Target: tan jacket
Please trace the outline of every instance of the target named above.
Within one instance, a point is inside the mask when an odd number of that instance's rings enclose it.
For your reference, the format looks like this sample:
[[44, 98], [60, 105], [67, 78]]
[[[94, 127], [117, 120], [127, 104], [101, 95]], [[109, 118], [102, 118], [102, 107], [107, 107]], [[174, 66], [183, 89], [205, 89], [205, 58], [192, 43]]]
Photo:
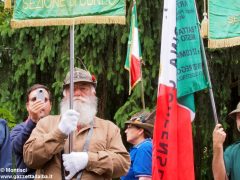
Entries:
[[[129, 154], [123, 144], [122, 141], [119, 128], [113, 123], [107, 120], [104, 120], [96, 117], [94, 120], [93, 133], [90, 141], [88, 153], [89, 159], [87, 166], [83, 172], [81, 180], [106, 180], [122, 176], [127, 173], [130, 165], [130, 159]], [[31, 168], [37, 169], [36, 175], [39, 176], [35, 179], [41, 180], [40, 176], [43, 176], [45, 180], [49, 179], [54, 180], [61, 180], [61, 152], [64, 148], [66, 153], [68, 148], [68, 143], [67, 136], [62, 133], [58, 128], [58, 125], [60, 120], [60, 116], [47, 116], [39, 121], [36, 127], [32, 132], [30, 137], [24, 146], [24, 162]], [[78, 152], [82, 150], [90, 125], [73, 133], [73, 151]]]

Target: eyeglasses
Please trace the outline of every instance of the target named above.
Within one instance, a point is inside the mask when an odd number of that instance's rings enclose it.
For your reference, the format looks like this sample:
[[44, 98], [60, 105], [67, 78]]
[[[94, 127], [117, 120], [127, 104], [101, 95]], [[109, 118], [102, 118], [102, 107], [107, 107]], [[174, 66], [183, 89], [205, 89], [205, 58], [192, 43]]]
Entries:
[[131, 124], [128, 124], [126, 128], [127, 129], [138, 129], [140, 128]]

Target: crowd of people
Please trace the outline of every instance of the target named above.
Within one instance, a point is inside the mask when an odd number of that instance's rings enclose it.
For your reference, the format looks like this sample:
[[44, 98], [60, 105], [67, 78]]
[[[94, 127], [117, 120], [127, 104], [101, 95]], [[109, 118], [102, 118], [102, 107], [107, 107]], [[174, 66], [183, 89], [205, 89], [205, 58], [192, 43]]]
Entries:
[[[148, 112], [141, 112], [126, 122], [126, 129], [127, 141], [133, 145], [130, 154], [124, 146], [119, 127], [109, 120], [105, 120], [97, 117], [97, 106], [96, 87], [97, 81], [88, 71], [78, 68], [74, 68], [73, 79], [74, 83], [73, 96], [73, 108], [69, 109], [70, 101], [70, 73], [67, 74], [64, 80], [63, 91], [63, 97], [60, 104], [60, 115], [50, 115], [52, 103], [51, 93], [47, 87], [40, 84], [36, 84], [29, 88], [26, 95], [26, 109], [28, 113], [28, 118], [21, 123], [16, 125], [9, 133], [6, 121], [0, 120], [1, 129], [0, 133], [5, 132], [1, 137], [0, 141], [1, 145], [1, 162], [5, 164], [0, 164], [2, 168], [13, 168], [12, 162], [12, 151], [16, 164], [16, 179], [70, 179], [103, 180], [116, 178], [127, 179], [151, 179], [152, 136], [153, 126], [153, 117]], [[143, 166], [139, 159], [145, 157], [148, 163]], [[6, 156], [7, 152], [9, 156]]]
[[[7, 123], [4, 119], [0, 119], [0, 168], [13, 168], [12, 162], [15, 161], [17, 171], [15, 171], [17, 179], [23, 180], [28, 179], [59, 179], [104, 180], [118, 178], [122, 180], [152, 180], [152, 138], [155, 116], [155, 110], [151, 113], [142, 111], [134, 115], [130, 119], [125, 122], [126, 127], [125, 131], [126, 137], [126, 141], [132, 145], [129, 153], [123, 143], [120, 130], [113, 122], [96, 117], [98, 101], [96, 95], [96, 80], [88, 71], [78, 68], [74, 68], [74, 75], [73, 79], [74, 83], [73, 96], [73, 108], [69, 109], [70, 101], [70, 73], [67, 74], [63, 86], [63, 97], [60, 104], [60, 115], [50, 115], [52, 103], [52, 98], [51, 93], [47, 87], [40, 84], [36, 84], [29, 88], [26, 95], [26, 109], [28, 113], [28, 118], [21, 123], [15, 126], [10, 133]], [[224, 151], [223, 144], [226, 138], [226, 134], [221, 124], [217, 124], [213, 132], [213, 153], [212, 168], [214, 179], [219, 180], [227, 180], [225, 179], [237, 180], [240, 176], [240, 143], [237, 142], [231, 145]], [[240, 132], [240, 102], [235, 109], [228, 115], [236, 121], [237, 130]], [[0, 175], [11, 175], [12, 171], [0, 171]]]

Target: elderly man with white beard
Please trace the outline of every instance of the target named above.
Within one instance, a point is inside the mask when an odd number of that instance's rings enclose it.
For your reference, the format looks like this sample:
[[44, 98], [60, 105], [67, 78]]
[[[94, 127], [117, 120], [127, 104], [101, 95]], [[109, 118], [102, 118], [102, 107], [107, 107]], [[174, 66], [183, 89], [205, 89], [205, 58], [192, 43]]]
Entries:
[[[95, 77], [83, 69], [75, 68], [74, 71], [74, 84], [73, 109], [69, 109], [70, 78], [69, 72], [64, 81], [63, 98], [61, 104], [61, 115], [48, 116], [40, 120], [30, 137], [24, 146], [24, 160], [27, 165], [32, 168], [37, 169], [35, 179], [49, 179], [54, 180], [67, 179], [96, 180], [106, 180], [119, 177], [127, 173], [130, 165], [130, 158], [128, 153], [122, 142], [119, 128], [115, 124], [110, 121], [101, 119], [95, 116], [97, 112], [97, 99], [95, 90], [96, 84]], [[69, 145], [68, 136], [72, 132], [72, 152], [68, 152]]]

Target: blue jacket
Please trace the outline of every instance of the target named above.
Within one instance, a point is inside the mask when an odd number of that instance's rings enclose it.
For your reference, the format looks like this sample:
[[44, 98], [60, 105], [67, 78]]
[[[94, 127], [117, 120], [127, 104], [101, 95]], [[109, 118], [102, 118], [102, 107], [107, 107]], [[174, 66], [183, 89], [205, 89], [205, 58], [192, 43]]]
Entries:
[[17, 172], [17, 174], [22, 175], [33, 175], [35, 174], [35, 170], [28, 168], [24, 162], [23, 157], [23, 147], [26, 141], [27, 141], [31, 134], [32, 130], [36, 127], [36, 123], [35, 123], [30, 119], [26, 121], [28, 122], [23, 122], [15, 126], [12, 130], [10, 135], [11, 137], [12, 147], [16, 157], [16, 167], [22, 172]]
[[152, 175], [152, 140], [149, 138], [148, 138], [144, 140], [144, 141], [137, 145], [133, 146], [130, 150], [131, 165], [129, 171], [126, 175], [121, 177], [121, 180], [137, 180], [142, 176], [151, 177]]
[[[11, 173], [6, 171], [7, 168], [12, 169], [12, 151], [10, 139], [8, 126], [6, 121], [2, 119], [0, 119], [0, 169], [1, 167], [0, 175], [4, 175], [11, 174]], [[10, 179], [12, 179], [13, 178], [8, 178]], [[6, 179], [8, 179], [7, 178], [3, 178]], [[1, 169], [3, 168], [4, 170]]]

